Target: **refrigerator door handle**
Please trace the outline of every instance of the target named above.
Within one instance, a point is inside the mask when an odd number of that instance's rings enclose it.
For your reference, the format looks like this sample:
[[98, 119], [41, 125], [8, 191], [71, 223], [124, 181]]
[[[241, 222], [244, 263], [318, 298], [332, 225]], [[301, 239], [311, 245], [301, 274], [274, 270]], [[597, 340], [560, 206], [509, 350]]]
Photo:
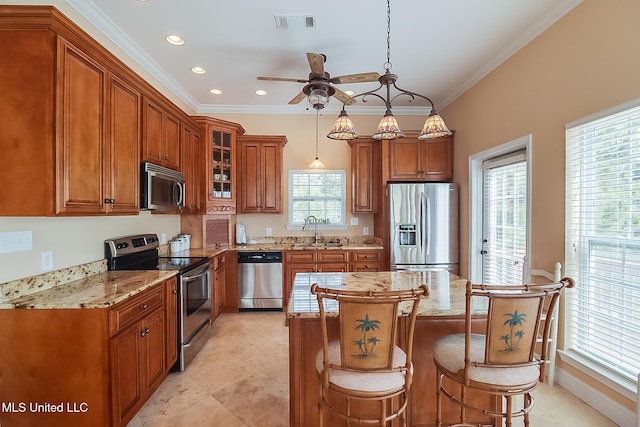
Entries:
[[428, 196], [427, 198], [424, 192], [421, 195], [421, 206], [427, 211], [422, 213], [422, 220], [421, 222], [423, 241], [425, 256], [430, 256], [430, 241], [431, 219], [431, 207]]

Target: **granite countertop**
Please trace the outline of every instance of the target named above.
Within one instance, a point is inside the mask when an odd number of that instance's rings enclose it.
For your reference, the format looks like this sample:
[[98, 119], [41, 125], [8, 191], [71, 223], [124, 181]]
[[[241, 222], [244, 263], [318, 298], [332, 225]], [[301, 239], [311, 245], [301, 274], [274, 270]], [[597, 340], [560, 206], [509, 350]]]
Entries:
[[152, 271], [107, 271], [84, 278], [72, 281], [65, 284], [0, 303], [0, 309], [58, 309], [91, 308], [104, 308], [109, 307], [149, 288], [167, 279], [176, 275], [177, 271], [169, 271], [156, 270]]
[[[316, 318], [320, 316], [316, 297], [310, 293], [311, 284], [317, 283], [321, 286], [326, 287], [356, 290], [386, 290], [415, 288], [425, 283], [429, 288], [431, 294], [421, 301], [418, 312], [418, 316], [463, 316], [465, 312], [466, 280], [441, 269], [439, 270], [380, 272], [322, 273], [298, 273], [295, 278], [288, 307], [287, 318]], [[325, 309], [328, 316], [337, 316], [337, 301], [325, 300], [326, 304]], [[405, 304], [399, 308], [399, 315], [408, 315], [410, 307]], [[478, 314], [484, 312], [483, 307], [476, 307]]]

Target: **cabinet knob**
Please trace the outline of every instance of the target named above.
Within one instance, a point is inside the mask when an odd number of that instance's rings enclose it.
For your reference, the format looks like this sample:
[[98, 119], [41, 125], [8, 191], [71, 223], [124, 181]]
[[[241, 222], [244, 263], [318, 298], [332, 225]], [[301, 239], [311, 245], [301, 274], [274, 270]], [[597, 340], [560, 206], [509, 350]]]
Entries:
[[141, 332], [141, 337], [143, 337], [147, 335], [150, 331], [150, 330], [151, 329], [147, 328]]
[[177, 294], [177, 290], [175, 289], [173, 289], [172, 292], [172, 294]]
[[141, 304], [141, 309], [145, 310], [146, 308], [147, 310], [148, 306], [147, 304], [143, 304], [142, 306]]

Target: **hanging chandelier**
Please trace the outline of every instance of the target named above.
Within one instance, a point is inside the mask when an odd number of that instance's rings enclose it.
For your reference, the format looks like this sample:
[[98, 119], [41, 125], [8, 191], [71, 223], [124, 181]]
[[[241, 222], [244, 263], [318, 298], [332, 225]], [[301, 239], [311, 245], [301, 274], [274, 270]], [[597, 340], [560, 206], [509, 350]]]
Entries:
[[[391, 140], [405, 137], [391, 111], [393, 101], [400, 96], [409, 96], [412, 100], [418, 97], [427, 100], [431, 106], [430, 113], [426, 120], [418, 139], [423, 140], [447, 136], [452, 134], [436, 110], [432, 101], [427, 96], [399, 88], [396, 84], [398, 76], [390, 71], [392, 67], [390, 60], [390, 0], [387, 0], [387, 60], [384, 65], [385, 73], [378, 78], [380, 86], [373, 90], [354, 95], [350, 98], [361, 98], [363, 102], [367, 102], [367, 97], [371, 96], [376, 97], [385, 102], [386, 111], [378, 126], [377, 130], [371, 137], [377, 140]], [[340, 114], [327, 137], [336, 140], [350, 140], [358, 137], [353, 124], [347, 113], [344, 104]], [[386, 98], [377, 93], [382, 88], [386, 88]], [[400, 92], [391, 97], [391, 86]]]

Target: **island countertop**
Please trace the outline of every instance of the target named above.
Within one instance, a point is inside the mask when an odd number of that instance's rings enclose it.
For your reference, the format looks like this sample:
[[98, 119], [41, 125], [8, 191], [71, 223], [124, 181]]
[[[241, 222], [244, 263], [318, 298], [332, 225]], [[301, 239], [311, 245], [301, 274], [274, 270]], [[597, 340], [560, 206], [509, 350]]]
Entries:
[[149, 288], [167, 279], [176, 275], [175, 271], [152, 270], [146, 271], [108, 271], [70, 282], [65, 284], [0, 303], [0, 309], [35, 309], [104, 308], [109, 307]]
[[[428, 269], [420, 271], [370, 272], [328, 273], [298, 273], [295, 278], [287, 311], [287, 318], [314, 318], [319, 317], [317, 299], [310, 291], [311, 285], [316, 283], [320, 286], [340, 289], [357, 290], [375, 290], [373, 291], [407, 289], [416, 288], [423, 284], [427, 285], [431, 294], [420, 302], [418, 316], [463, 316], [465, 312], [465, 295], [467, 279], [461, 278], [443, 269]], [[326, 311], [328, 316], [337, 316], [337, 301], [327, 301]], [[408, 315], [408, 307], [401, 307], [398, 315]], [[479, 313], [483, 309], [478, 307]]]

